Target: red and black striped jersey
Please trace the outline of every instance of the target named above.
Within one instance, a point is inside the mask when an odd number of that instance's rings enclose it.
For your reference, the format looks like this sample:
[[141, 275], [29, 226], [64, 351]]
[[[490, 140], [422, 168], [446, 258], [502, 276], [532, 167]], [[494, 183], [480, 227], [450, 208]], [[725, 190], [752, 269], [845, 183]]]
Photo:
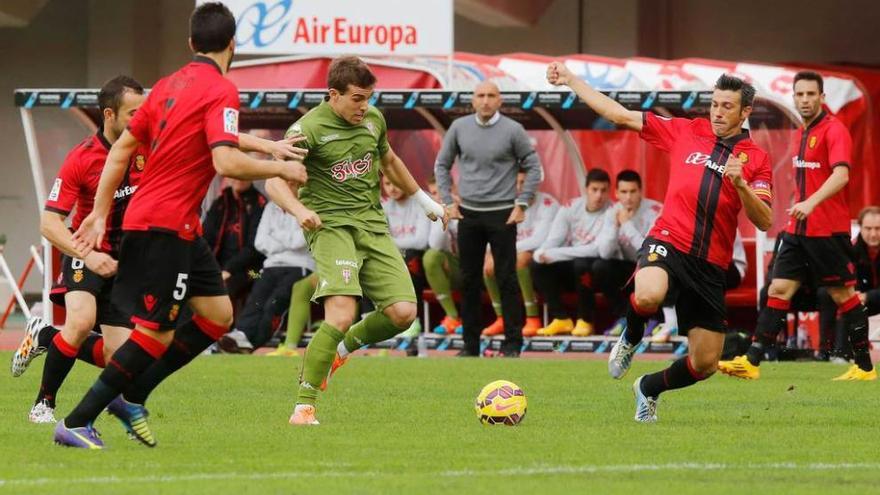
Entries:
[[238, 147], [239, 94], [235, 85], [224, 77], [219, 66], [209, 58], [197, 55], [193, 61], [157, 83], [129, 124], [129, 131], [140, 143], [147, 144], [150, 150], [150, 166], [142, 178], [138, 193], [127, 210], [123, 224], [125, 231], [163, 230], [176, 233], [181, 238], [191, 240], [201, 235], [200, 208], [215, 173], [211, 150], [218, 146]]
[[[97, 133], [85, 139], [70, 151], [61, 167], [46, 201], [45, 209], [66, 216], [76, 209], [71, 225], [74, 230], [78, 229], [81, 223], [92, 210], [98, 186], [111, 145], [103, 135], [103, 129], [98, 129]], [[147, 148], [142, 145], [131, 158], [129, 166], [119, 187], [114, 194], [114, 198], [107, 221], [105, 234], [101, 251], [115, 256], [118, 251], [122, 233], [122, 224], [125, 211], [140, 182], [140, 178], [146, 166]]]
[[[839, 166], [852, 167], [852, 139], [846, 127], [836, 118], [823, 111], [810, 125], [799, 129], [792, 143], [792, 162], [793, 174], [796, 181], [795, 200], [799, 202], [804, 201], [817, 191], [831, 175], [834, 168]], [[806, 219], [800, 221], [790, 216], [786, 231], [792, 234], [813, 237], [826, 237], [835, 234], [850, 234], [850, 218], [848, 202], [848, 187], [845, 187], [818, 205]]]
[[669, 181], [662, 212], [649, 235], [672, 244], [681, 252], [706, 260], [726, 270], [731, 261], [739, 213], [743, 205], [731, 181], [723, 176], [726, 162], [731, 155], [736, 156], [743, 164], [743, 177], [758, 197], [770, 205], [772, 198], [772, 170], [768, 155], [751, 140], [747, 131], [727, 139], [718, 138], [713, 132], [709, 122], [706, 118], [690, 119], [661, 117], [649, 112], [644, 112], [641, 137], [655, 146], [669, 153], [670, 170]]

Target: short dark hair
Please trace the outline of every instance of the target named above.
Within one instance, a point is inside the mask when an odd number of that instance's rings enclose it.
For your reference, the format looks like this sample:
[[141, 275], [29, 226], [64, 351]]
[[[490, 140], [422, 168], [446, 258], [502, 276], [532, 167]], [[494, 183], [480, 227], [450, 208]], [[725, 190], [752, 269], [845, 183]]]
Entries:
[[797, 84], [798, 81], [803, 80], [814, 81], [817, 83], [818, 87], [820, 93], [824, 93], [824, 84], [823, 77], [819, 73], [812, 71], [801, 71], [795, 74], [793, 82], [793, 86]]
[[599, 168], [593, 168], [588, 171], [586, 178], [585, 186], [589, 186], [592, 182], [602, 182], [610, 184], [610, 177], [608, 173], [604, 170]]
[[615, 184], [619, 186], [620, 182], [635, 182], [638, 186], [640, 190], [642, 187], [642, 181], [639, 173], [633, 170], [629, 169], [625, 169], [618, 173]]
[[344, 56], [334, 59], [331, 63], [328, 72], [328, 88], [335, 89], [343, 94], [347, 91], [349, 84], [361, 88], [369, 88], [375, 85], [377, 79], [366, 63], [356, 56]]
[[219, 52], [225, 49], [234, 38], [236, 30], [236, 19], [228, 8], [220, 2], [209, 2], [198, 6], [192, 13], [190, 19], [190, 37], [193, 48], [199, 53], [208, 53]]
[[715, 89], [726, 91], [739, 91], [741, 95], [741, 107], [747, 107], [752, 106], [756, 92], [756, 90], [754, 86], [740, 78], [727, 74], [722, 74], [716, 82]]
[[131, 77], [126, 75], [119, 75], [104, 83], [98, 95], [98, 103], [101, 111], [109, 108], [116, 114], [121, 106], [124, 93], [128, 91], [141, 95], [144, 93], [144, 88], [140, 83]]
[[871, 205], [865, 207], [859, 212], [858, 217], [858, 225], [862, 226], [865, 217], [869, 215], [880, 215], [880, 206]]

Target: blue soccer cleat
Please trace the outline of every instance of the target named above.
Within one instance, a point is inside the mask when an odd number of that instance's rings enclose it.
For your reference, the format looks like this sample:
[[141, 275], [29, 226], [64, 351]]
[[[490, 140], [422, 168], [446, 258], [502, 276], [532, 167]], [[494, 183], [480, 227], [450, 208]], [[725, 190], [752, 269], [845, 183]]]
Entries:
[[633, 390], [636, 402], [636, 406], [635, 421], [645, 423], [652, 423], [657, 421], [656, 409], [659, 401], [659, 397], [649, 397], [645, 395], [641, 388], [641, 383], [644, 377], [644, 375], [636, 380], [633, 385]]
[[120, 395], [115, 398], [107, 407], [108, 413], [117, 418], [122, 423], [128, 434], [148, 447], [155, 447], [157, 443], [146, 421], [149, 415], [148, 410], [142, 405], [132, 403], [127, 401]]
[[54, 442], [58, 445], [77, 448], [92, 449], [104, 449], [104, 442], [100, 439], [100, 435], [90, 423], [83, 427], [71, 428], [67, 428], [63, 420], [57, 423], [54, 434]]

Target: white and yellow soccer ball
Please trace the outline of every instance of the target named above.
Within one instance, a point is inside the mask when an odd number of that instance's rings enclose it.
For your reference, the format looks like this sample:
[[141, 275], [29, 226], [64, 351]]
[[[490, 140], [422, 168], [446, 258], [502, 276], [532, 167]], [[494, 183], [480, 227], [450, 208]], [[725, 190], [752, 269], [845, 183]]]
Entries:
[[502, 425], [514, 426], [520, 423], [525, 417], [527, 408], [527, 400], [523, 390], [512, 382], [504, 380], [497, 380], [486, 385], [477, 396], [475, 403], [475, 408], [478, 419], [485, 425]]

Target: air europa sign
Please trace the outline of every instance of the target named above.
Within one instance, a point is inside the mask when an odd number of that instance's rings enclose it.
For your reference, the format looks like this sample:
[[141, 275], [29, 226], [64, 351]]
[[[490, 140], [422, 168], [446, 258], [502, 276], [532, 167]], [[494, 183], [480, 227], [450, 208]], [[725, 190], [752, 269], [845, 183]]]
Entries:
[[[453, 0], [416, 1], [412, 0], [222, 0], [230, 9], [237, 19], [236, 52], [244, 54], [332, 54], [348, 53], [370, 55], [450, 55], [453, 49]], [[208, 0], [197, 0], [197, 5]]]

